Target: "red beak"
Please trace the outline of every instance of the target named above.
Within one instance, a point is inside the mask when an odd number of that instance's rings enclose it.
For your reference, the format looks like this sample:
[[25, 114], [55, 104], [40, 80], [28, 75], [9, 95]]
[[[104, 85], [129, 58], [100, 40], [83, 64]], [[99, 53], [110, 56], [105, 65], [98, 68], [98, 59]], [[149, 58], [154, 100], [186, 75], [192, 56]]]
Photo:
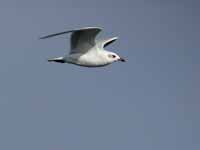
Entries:
[[126, 61], [124, 58], [120, 58], [119, 61], [123, 62], [127, 62]]

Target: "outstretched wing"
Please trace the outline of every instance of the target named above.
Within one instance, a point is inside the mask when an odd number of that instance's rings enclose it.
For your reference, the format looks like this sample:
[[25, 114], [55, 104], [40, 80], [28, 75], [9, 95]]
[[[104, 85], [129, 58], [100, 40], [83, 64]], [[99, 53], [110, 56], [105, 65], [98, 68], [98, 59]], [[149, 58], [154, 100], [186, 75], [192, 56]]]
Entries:
[[40, 39], [44, 39], [49, 38], [60, 35], [70, 33], [72, 33], [71, 38], [71, 49], [70, 54], [75, 53], [85, 53], [91, 49], [91, 48], [95, 46], [95, 39], [98, 34], [102, 29], [97, 27], [86, 27], [88, 28], [84, 28], [75, 30], [66, 31], [58, 33], [45, 36], [40, 38]]
[[105, 47], [106, 47], [117, 40], [119, 38], [117, 37], [112, 37], [114, 38], [110, 38], [105, 40], [101, 40], [97, 41], [98, 46], [103, 49]]
[[95, 46], [96, 42], [95, 44], [95, 39], [98, 34], [101, 30], [100, 28], [83, 28], [85, 29], [81, 29], [76, 31], [72, 33], [71, 38], [71, 53], [84, 53], [86, 52], [94, 46]]

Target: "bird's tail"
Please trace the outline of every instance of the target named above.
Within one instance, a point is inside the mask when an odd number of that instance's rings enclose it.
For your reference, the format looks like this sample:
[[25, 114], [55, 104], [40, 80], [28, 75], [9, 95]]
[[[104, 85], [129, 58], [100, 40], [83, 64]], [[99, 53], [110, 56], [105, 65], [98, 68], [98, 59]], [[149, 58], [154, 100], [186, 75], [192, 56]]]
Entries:
[[52, 62], [65, 63], [66, 62], [63, 57], [60, 57], [56, 58], [48, 59], [48, 62]]

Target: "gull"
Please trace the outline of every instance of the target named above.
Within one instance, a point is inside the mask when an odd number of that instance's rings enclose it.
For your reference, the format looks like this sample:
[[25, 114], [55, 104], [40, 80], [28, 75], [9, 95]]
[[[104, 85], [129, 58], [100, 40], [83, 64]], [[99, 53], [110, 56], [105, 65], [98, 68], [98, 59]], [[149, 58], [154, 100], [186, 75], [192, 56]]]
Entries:
[[84, 28], [71, 30], [53, 34], [41, 37], [40, 39], [45, 39], [69, 33], [71, 33], [70, 42], [70, 53], [62, 57], [58, 57], [50, 59], [48, 59], [49, 62], [66, 63], [73, 64], [86, 67], [100, 67], [105, 66], [117, 61], [125, 62], [125, 59], [122, 58], [118, 55], [116, 53], [105, 50], [104, 48], [112, 43], [118, 39], [117, 37], [110, 38], [105, 40], [96, 40], [96, 36], [102, 31], [102, 29], [98, 27], [86, 27]]

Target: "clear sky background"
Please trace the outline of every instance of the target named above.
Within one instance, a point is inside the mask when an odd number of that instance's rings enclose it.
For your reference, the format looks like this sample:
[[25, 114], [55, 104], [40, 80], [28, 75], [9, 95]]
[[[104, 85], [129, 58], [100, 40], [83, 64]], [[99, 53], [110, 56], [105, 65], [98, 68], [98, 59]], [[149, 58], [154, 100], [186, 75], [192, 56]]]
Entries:
[[[200, 2], [192, 0], [121, 0], [116, 1], [106, 0], [44, 0], [1, 0], [0, 5], [0, 104], [0, 150], [7, 150], [200, 150], [200, 79], [200, 68]], [[52, 57], [61, 56], [69, 51], [69, 35], [46, 40], [38, 40], [39, 36], [86, 26], [97, 26], [105, 28], [99, 38], [117, 37], [121, 38], [106, 49], [116, 52], [127, 59], [126, 63], [119, 62], [103, 68], [82, 68], [74, 65], [49, 63], [45, 60]]]

